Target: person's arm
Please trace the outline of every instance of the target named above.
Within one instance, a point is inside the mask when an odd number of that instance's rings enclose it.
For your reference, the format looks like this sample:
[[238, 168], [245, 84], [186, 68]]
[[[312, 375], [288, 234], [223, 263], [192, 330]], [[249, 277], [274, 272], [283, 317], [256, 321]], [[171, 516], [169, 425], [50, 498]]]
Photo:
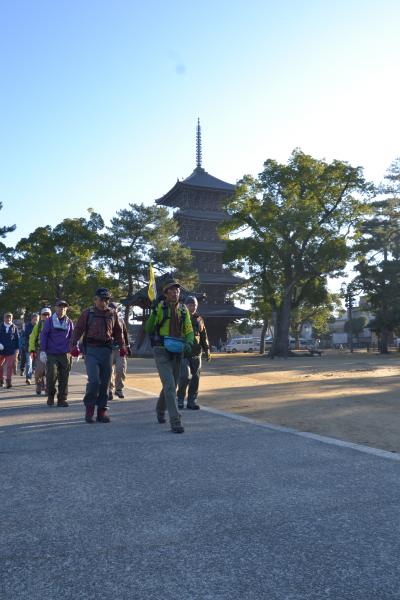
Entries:
[[184, 336], [185, 342], [185, 344], [189, 344], [191, 346], [193, 345], [194, 339], [194, 333], [191, 321], [190, 315], [188, 310], [186, 310], [185, 313], [185, 317], [182, 330]]
[[145, 323], [144, 326], [144, 331], [149, 334], [153, 333], [154, 332], [157, 321], [158, 314], [157, 313], [157, 307], [154, 307], [151, 312], [149, 317]]
[[67, 339], [71, 342], [71, 339], [73, 334], [74, 328], [74, 324], [72, 320], [70, 318], [69, 321], [69, 327], [67, 335]]
[[16, 325], [15, 327], [15, 335], [14, 344], [15, 352], [16, 354], [19, 350], [19, 335]]
[[47, 352], [47, 344], [49, 331], [50, 321], [51, 317], [47, 319], [40, 333], [40, 348], [41, 352]]
[[39, 331], [38, 326], [38, 322], [33, 328], [33, 329], [29, 337], [29, 352], [36, 352], [36, 345], [38, 337]]
[[121, 321], [123, 332], [123, 336], [126, 347], [129, 347], [129, 340], [127, 328], [125, 322], [126, 321]]
[[205, 354], [207, 358], [208, 359], [210, 355], [210, 347], [206, 329], [204, 322], [205, 321], [201, 318], [200, 339], [200, 343], [201, 347]]
[[114, 339], [117, 343], [120, 349], [125, 347], [125, 343], [123, 335], [123, 333], [121, 325], [117, 316], [115, 318], [113, 329], [113, 337]]
[[70, 341], [70, 349], [77, 347], [78, 342], [85, 332], [87, 321], [88, 319], [89, 309], [85, 309], [80, 316], [76, 325], [73, 329]]

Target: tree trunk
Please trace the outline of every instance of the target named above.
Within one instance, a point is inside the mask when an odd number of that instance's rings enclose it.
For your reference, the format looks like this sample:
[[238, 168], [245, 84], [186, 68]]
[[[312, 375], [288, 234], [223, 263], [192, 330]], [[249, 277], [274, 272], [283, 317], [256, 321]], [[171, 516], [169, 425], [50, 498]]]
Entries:
[[[127, 297], [130, 298], [133, 294], [133, 287], [134, 289], [133, 282], [133, 278], [131, 274], [128, 274], [128, 290]], [[127, 304], [125, 310], [124, 318], [125, 324], [128, 330], [128, 327], [130, 312], [132, 305], [133, 304]]]
[[259, 354], [262, 355], [265, 353], [265, 339], [267, 331], [269, 326], [269, 322], [268, 318], [264, 318], [263, 323], [263, 327], [262, 327], [260, 343]]
[[291, 299], [290, 292], [287, 292], [284, 297], [282, 304], [277, 314], [277, 330], [274, 337], [274, 342], [270, 353], [270, 357], [279, 356], [288, 357], [289, 353], [289, 333], [290, 327], [291, 305]]
[[386, 328], [382, 328], [380, 338], [380, 353], [383, 354], [387, 354], [388, 352], [388, 342], [389, 332]]
[[129, 319], [131, 306], [132, 306], [131, 304], [127, 304], [125, 307], [125, 311], [124, 318], [125, 324], [128, 330]]

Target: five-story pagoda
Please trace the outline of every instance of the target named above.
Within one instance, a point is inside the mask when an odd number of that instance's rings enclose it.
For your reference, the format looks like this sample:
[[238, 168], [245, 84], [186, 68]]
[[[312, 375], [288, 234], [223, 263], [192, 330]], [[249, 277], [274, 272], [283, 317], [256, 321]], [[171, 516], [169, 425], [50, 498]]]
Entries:
[[219, 179], [206, 172], [202, 166], [201, 129], [198, 120], [196, 140], [196, 168], [190, 176], [183, 180], [178, 180], [172, 189], [155, 202], [160, 205], [176, 208], [174, 216], [179, 225], [179, 236], [181, 244], [191, 250], [195, 267], [198, 271], [199, 281], [198, 292], [206, 295], [205, 300], [201, 303], [200, 312], [205, 319], [211, 343], [215, 345], [226, 340], [226, 331], [228, 324], [247, 315], [247, 311], [236, 308], [232, 302], [226, 299], [228, 292], [234, 289], [242, 281], [223, 267], [223, 253], [226, 245], [217, 232], [217, 225], [228, 217], [223, 209], [225, 201], [234, 193], [235, 186]]

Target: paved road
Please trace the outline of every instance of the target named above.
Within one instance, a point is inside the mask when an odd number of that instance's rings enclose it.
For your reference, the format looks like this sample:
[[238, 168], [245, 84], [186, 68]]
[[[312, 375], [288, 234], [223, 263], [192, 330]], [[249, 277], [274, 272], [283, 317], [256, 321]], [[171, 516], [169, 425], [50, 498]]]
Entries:
[[86, 425], [82, 419], [83, 376], [72, 376], [72, 403], [68, 409], [49, 408], [21, 383], [11, 390], [0, 390], [0, 529], [0, 599], [5, 600], [120, 599], [167, 600], [250, 599], [283, 600], [346, 599], [371, 600], [400, 599], [400, 462], [331, 445], [206, 412], [185, 413], [186, 434], [170, 434], [168, 426], [155, 423], [152, 398], [131, 390], [125, 400], [112, 402], [112, 424]]

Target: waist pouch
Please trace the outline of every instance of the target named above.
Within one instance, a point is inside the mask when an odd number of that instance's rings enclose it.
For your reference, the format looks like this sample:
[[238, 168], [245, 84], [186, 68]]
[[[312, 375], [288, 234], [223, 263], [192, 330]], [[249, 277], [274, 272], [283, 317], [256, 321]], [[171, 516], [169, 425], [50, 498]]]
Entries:
[[185, 341], [179, 338], [177, 338], [169, 336], [164, 336], [164, 348], [169, 352], [176, 354], [181, 353], [184, 351]]

